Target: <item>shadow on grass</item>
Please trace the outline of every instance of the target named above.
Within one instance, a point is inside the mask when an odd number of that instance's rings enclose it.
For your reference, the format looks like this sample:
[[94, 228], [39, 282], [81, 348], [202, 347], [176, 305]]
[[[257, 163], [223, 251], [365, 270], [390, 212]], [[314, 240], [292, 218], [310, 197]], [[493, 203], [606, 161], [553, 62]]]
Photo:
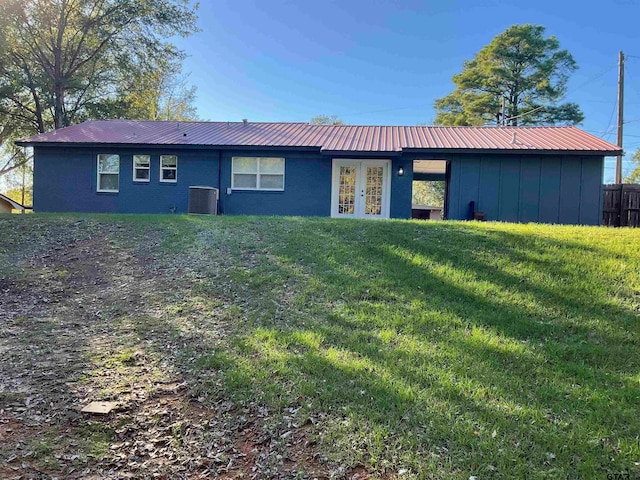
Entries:
[[[167, 272], [188, 288], [167, 299], [168, 310], [159, 317], [138, 317], [134, 328], [160, 353], [167, 336], [149, 332], [165, 332], [181, 339], [175, 367], [205, 388], [218, 388], [217, 377], [221, 376], [224, 390], [215, 393], [243, 402], [262, 401], [275, 413], [291, 407], [313, 420], [321, 448], [342, 464], [395, 472], [405, 467], [425, 478], [465, 478], [474, 475], [495, 478], [588, 478], [635, 468], [640, 456], [640, 408], [638, 307], [634, 296], [639, 284], [640, 258], [606, 230], [489, 224], [339, 221], [326, 219], [154, 217], [115, 217], [91, 220], [127, 226], [115, 232], [128, 246], [140, 245], [138, 260]], [[228, 329], [216, 338], [207, 329], [216, 323]], [[203, 303], [216, 321], [202, 321]], [[189, 325], [176, 325], [178, 313]]]
[[235, 299], [247, 315], [228, 351], [215, 353], [212, 366], [224, 372], [230, 394], [239, 397], [255, 395], [280, 407], [302, 400], [309, 410], [330, 412], [334, 422], [325, 429], [325, 445], [332, 444], [337, 457], [383, 469], [410, 467], [427, 475], [465, 475], [490, 472], [491, 476], [541, 478], [547, 475], [582, 477], [633, 467], [640, 452], [637, 411], [640, 406], [637, 313], [632, 305], [615, 297], [619, 272], [609, 270], [607, 261], [631, 270], [639, 266], [638, 258], [573, 238], [564, 240], [562, 228], [469, 225], [460, 223], [354, 222], [289, 219], [235, 219], [201, 224], [202, 228], [219, 230], [210, 238], [209, 252], [213, 260], [220, 242], [235, 237], [232, 254], [257, 253], [258, 259], [251, 269], [230, 262], [232, 282], [246, 295]]

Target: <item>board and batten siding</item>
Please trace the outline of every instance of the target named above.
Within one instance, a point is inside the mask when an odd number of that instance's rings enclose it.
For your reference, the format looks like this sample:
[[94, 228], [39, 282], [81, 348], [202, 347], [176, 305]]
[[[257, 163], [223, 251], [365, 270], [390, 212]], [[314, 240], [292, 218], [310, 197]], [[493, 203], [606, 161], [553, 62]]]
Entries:
[[448, 196], [448, 219], [468, 219], [470, 201], [476, 202], [476, 210], [485, 212], [485, 219], [500, 221], [600, 225], [602, 213], [602, 194], [603, 157], [594, 156], [546, 155], [484, 155], [463, 154], [452, 156], [450, 160], [450, 180]]

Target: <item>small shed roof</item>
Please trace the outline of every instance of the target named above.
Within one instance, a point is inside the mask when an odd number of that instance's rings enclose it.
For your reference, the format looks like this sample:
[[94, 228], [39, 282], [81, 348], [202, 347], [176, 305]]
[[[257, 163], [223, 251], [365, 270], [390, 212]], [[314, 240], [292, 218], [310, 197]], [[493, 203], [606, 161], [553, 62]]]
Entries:
[[27, 208], [17, 202], [14, 201], [10, 198], [2, 194], [0, 194], [0, 202], [2, 202], [10, 205], [12, 209], [19, 210], [24, 210]]
[[17, 145], [82, 145], [86, 144], [245, 147], [283, 147], [316, 148], [326, 152], [400, 152], [404, 150], [426, 150], [449, 151], [472, 150], [501, 151], [553, 151], [595, 153], [606, 155], [618, 155], [622, 149], [575, 127], [475, 127], [312, 125], [307, 123], [199, 122], [105, 120], [88, 122], [37, 135], [18, 141]]

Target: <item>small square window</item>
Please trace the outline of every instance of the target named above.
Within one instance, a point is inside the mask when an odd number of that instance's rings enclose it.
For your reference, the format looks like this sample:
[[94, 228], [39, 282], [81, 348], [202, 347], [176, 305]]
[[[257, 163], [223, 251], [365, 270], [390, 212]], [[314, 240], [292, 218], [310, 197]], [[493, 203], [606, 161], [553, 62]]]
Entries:
[[160, 158], [160, 181], [163, 182], [173, 183], [177, 182], [177, 168], [178, 160], [177, 156], [173, 155], [161, 155]]
[[133, 155], [133, 181], [138, 182], [149, 182], [150, 178], [150, 155]]

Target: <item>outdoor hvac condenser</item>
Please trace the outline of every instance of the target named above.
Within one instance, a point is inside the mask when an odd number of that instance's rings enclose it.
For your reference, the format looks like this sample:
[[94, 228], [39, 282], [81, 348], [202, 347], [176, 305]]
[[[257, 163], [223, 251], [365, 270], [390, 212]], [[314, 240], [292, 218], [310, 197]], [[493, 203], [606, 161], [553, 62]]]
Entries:
[[190, 186], [189, 191], [188, 214], [194, 214], [217, 215], [217, 206], [219, 194], [219, 190], [217, 188], [202, 186]]

